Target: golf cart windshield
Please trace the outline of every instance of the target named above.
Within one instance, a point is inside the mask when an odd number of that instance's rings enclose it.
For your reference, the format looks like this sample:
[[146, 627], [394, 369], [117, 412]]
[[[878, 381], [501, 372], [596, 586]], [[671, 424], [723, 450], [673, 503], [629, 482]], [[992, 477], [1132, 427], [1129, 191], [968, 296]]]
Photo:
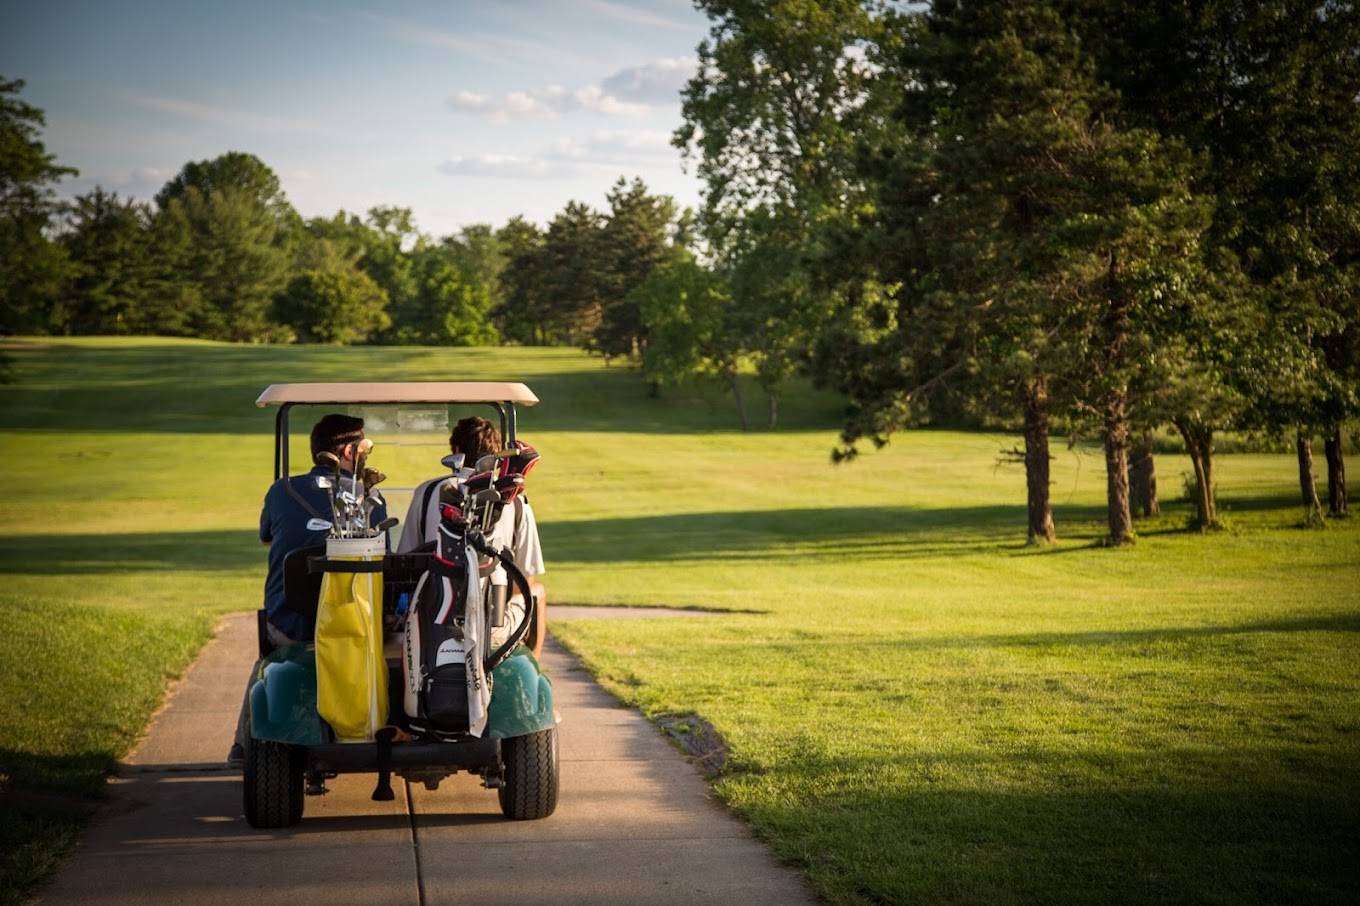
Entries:
[[255, 403], [260, 408], [279, 406], [275, 421], [274, 478], [290, 474], [290, 461], [299, 472], [312, 468], [307, 432], [320, 417], [331, 412], [341, 412], [365, 419], [365, 434], [376, 443], [371, 463], [389, 477], [381, 489], [389, 499], [389, 512], [399, 514], [409, 492], [421, 482], [444, 471], [439, 460], [449, 452], [448, 437], [457, 419], [469, 415], [487, 415], [487, 406], [497, 413], [503, 442], [509, 445], [517, 436], [516, 406], [534, 406], [539, 400], [525, 384], [510, 382], [336, 382], [274, 384], [266, 388]]

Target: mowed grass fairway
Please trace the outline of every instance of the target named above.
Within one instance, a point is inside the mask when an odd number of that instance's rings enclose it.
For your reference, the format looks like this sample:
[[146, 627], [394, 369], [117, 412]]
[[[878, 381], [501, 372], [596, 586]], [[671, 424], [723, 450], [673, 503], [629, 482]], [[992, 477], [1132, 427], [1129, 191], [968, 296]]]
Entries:
[[714, 728], [728, 749], [713, 790], [832, 903], [1353, 903], [1360, 899], [1360, 518], [1302, 530], [1293, 457], [1243, 454], [1218, 457], [1219, 500], [1233, 531], [1205, 536], [1181, 533], [1183, 456], [1158, 456], [1164, 517], [1140, 524], [1136, 547], [1103, 549], [1104, 463], [1096, 448], [1054, 445], [1053, 498], [1060, 543], [1051, 550], [1025, 546], [1023, 471], [996, 461], [1015, 436], [913, 431], [847, 465], [830, 465], [839, 404], [803, 388], [785, 400], [780, 431], [740, 433], [729, 399], [701, 389], [648, 400], [640, 376], [569, 350], [358, 349], [247, 347], [176, 341], [36, 341], [11, 352], [14, 383], [0, 385], [8, 482], [0, 568], [0, 829], [7, 899], [31, 890], [81, 826], [89, 802], [223, 614], [257, 608], [265, 555], [255, 536], [260, 501], [271, 475], [272, 414], [252, 405], [269, 382], [312, 380], [514, 379], [526, 381], [544, 401], [521, 415], [521, 431], [544, 455], [529, 484], [543, 535], [552, 603], [703, 608], [724, 613], [658, 620], [559, 620], [550, 628], [617, 696], [654, 717], [693, 717]]

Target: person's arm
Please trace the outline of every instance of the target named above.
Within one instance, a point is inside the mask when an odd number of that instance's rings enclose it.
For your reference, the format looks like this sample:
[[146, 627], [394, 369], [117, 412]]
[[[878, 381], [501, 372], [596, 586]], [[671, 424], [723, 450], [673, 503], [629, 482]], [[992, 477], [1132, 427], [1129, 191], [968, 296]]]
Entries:
[[514, 502], [517, 508], [511, 552], [517, 567], [528, 577], [540, 575], [545, 571], [540, 540], [533, 511], [527, 499], [520, 497]]

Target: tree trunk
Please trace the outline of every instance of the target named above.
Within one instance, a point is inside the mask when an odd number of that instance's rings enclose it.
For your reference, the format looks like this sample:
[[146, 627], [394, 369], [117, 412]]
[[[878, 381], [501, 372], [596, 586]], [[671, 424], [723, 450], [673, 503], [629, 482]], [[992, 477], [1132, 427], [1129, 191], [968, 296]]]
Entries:
[[749, 421], [743, 395], [741, 390], [738, 373], [735, 368], [730, 368], [726, 370], [730, 388], [737, 406], [742, 431], [749, 431]]
[[1023, 393], [1025, 450], [1024, 455], [1027, 484], [1028, 539], [1030, 544], [1051, 544], [1056, 542], [1056, 533], [1051, 513], [1050, 496], [1050, 467], [1048, 401], [1046, 380], [1040, 376], [1025, 386]]
[[1336, 517], [1348, 517], [1348, 505], [1341, 429], [1339, 425], [1326, 440], [1325, 448], [1328, 471], [1328, 489], [1329, 515]]
[[1128, 457], [1128, 435], [1125, 417], [1126, 396], [1122, 390], [1110, 392], [1106, 402], [1104, 417], [1104, 445], [1107, 473], [1107, 518], [1109, 530], [1108, 542], [1112, 546], [1120, 546], [1133, 543], [1132, 520], [1130, 509]]
[[1144, 432], [1129, 453], [1129, 467], [1131, 506], [1135, 514], [1146, 518], [1155, 517], [1160, 515], [1151, 432]]
[[1112, 546], [1120, 546], [1133, 543], [1132, 520], [1129, 502], [1127, 392], [1124, 374], [1126, 349], [1130, 327], [1129, 313], [1130, 301], [1120, 285], [1120, 270], [1118, 256], [1112, 250], [1109, 256], [1108, 275], [1109, 296], [1105, 318], [1106, 363], [1109, 370], [1104, 377], [1108, 383], [1104, 405], [1104, 446], [1107, 474], [1107, 519], [1109, 531], [1108, 543]]
[[1196, 527], [1203, 531], [1219, 528], [1220, 524], [1216, 514], [1212, 470], [1212, 429], [1186, 421], [1175, 423], [1185, 441], [1195, 473], [1196, 483], [1195, 491], [1196, 517]]
[[768, 406], [768, 426], [771, 431], [777, 429], [778, 415], [778, 397], [772, 388], [767, 390]]
[[1298, 469], [1302, 502], [1305, 512], [1305, 522], [1310, 525], [1322, 523], [1323, 517], [1320, 501], [1316, 491], [1311, 446], [1311, 437], [1300, 430], [1297, 436], [1297, 447]]

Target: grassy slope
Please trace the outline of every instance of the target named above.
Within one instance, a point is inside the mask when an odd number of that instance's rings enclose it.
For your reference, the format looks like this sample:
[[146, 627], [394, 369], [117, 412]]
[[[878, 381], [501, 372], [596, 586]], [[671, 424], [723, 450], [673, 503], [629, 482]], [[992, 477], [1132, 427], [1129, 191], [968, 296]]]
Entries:
[[[1203, 538], [1173, 531], [1187, 513], [1178, 503], [1129, 550], [1100, 549], [1104, 468], [1092, 450], [1062, 451], [1054, 464], [1054, 509], [1062, 542], [1052, 551], [1023, 546], [1023, 474], [993, 461], [1007, 437], [916, 431], [848, 466], [830, 466], [836, 403], [805, 392], [786, 402], [781, 432], [737, 433], [728, 401], [702, 392], [648, 401], [636, 376], [567, 351], [279, 349], [182, 342], [77, 341], [15, 353], [18, 384], [0, 388], [12, 475], [1, 565], [0, 843], [9, 851], [35, 839], [4, 872], [11, 891], [32, 883], [82, 818], [80, 804], [139, 733], [169, 679], [184, 669], [220, 614], [256, 607], [264, 557], [252, 534], [269, 468], [270, 416], [250, 404], [267, 382], [361, 375], [374, 379], [525, 379], [545, 403], [523, 415], [522, 432], [545, 453], [532, 478], [555, 602], [718, 608], [730, 615], [669, 621], [562, 621], [553, 629], [618, 695], [652, 713], [696, 713], [725, 736], [731, 755], [716, 790], [835, 902], [1344, 901], [1360, 894], [1360, 717], [1360, 525], [1338, 523], [1321, 532], [1299, 531], [1290, 458], [1240, 455], [1219, 460], [1220, 498], [1236, 531]], [[1189, 467], [1179, 456], [1158, 458], [1164, 494]]]

